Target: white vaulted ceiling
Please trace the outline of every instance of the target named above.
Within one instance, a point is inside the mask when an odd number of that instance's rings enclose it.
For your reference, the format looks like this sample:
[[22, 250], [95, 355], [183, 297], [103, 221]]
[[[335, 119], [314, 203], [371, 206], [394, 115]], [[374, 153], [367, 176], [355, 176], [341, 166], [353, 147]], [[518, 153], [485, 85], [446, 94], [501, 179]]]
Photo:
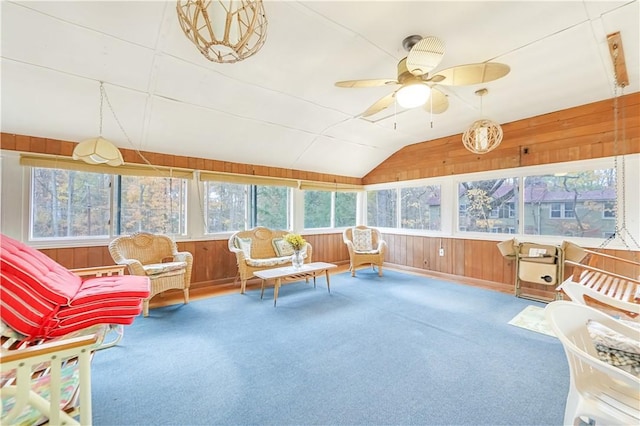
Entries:
[[[476, 90], [486, 86], [490, 93], [482, 99], [482, 114], [501, 124], [614, 97], [614, 75], [606, 39], [607, 33], [621, 32], [630, 83], [624, 94], [639, 91], [640, 15], [638, 1], [470, 1], [265, 1], [268, 23], [267, 42], [257, 54], [236, 64], [216, 64], [203, 57], [182, 33], [176, 16], [176, 1], [3, 1], [1, 5], [1, 124], [3, 132], [77, 141], [97, 135], [99, 123], [99, 81], [103, 83], [127, 138], [106, 108], [103, 135], [124, 148], [357, 177], [364, 176], [393, 153], [407, 145], [463, 132], [481, 113]], [[496, 61], [512, 67], [507, 77], [481, 85], [441, 88], [449, 97], [449, 110], [433, 117], [421, 108], [406, 110], [393, 106], [368, 118], [359, 117], [372, 103], [392, 91], [393, 87], [349, 89], [334, 87], [335, 81], [371, 78], [396, 78], [396, 63], [406, 55], [401, 40], [411, 34], [440, 37], [445, 43], [445, 56], [435, 71], [473, 62]]]

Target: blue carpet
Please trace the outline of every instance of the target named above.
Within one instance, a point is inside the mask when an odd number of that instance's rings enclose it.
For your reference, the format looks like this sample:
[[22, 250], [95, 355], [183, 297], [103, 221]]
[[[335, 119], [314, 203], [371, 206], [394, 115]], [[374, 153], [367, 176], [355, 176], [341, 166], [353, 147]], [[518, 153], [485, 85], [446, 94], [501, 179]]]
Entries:
[[149, 318], [140, 317], [127, 329], [120, 345], [97, 353], [92, 364], [94, 425], [386, 425], [562, 425], [569, 373], [562, 347], [558, 339], [509, 325], [508, 321], [533, 302], [496, 292], [388, 270], [382, 278], [364, 268], [353, 279], [348, 272], [331, 276], [331, 295], [327, 291], [323, 277], [316, 288], [303, 282], [282, 286], [276, 309], [273, 305], [273, 289], [265, 290], [265, 299], [260, 301], [260, 291], [252, 291], [151, 310]]

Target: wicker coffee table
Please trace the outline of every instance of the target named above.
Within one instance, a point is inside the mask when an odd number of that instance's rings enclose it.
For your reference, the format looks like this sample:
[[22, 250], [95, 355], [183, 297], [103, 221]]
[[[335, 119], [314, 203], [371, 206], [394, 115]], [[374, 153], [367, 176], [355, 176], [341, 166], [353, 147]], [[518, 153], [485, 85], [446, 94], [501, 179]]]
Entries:
[[261, 292], [261, 300], [263, 297], [266, 280], [275, 280], [274, 289], [274, 307], [276, 306], [279, 289], [283, 282], [289, 282], [298, 281], [303, 279], [307, 280], [313, 277], [314, 289], [316, 285], [316, 277], [324, 272], [326, 279], [328, 292], [330, 293], [330, 283], [329, 270], [337, 267], [337, 265], [323, 262], [314, 262], [305, 264], [300, 268], [296, 269], [290, 266], [264, 270], [254, 272], [254, 275], [262, 279]]

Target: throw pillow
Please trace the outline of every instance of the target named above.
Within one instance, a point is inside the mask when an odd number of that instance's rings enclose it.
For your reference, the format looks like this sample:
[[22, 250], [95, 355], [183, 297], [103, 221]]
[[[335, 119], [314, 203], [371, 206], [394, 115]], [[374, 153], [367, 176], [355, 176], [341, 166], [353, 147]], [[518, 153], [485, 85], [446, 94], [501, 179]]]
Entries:
[[353, 235], [353, 245], [355, 251], [369, 251], [373, 250], [372, 237], [371, 229], [360, 229], [354, 228], [352, 233]]
[[294, 254], [294, 250], [292, 246], [287, 241], [282, 238], [272, 238], [272, 243], [275, 253], [277, 257], [281, 257], [290, 256]]
[[236, 237], [236, 247], [240, 249], [244, 252], [245, 258], [251, 258], [251, 245], [252, 241], [251, 238], [242, 238]]

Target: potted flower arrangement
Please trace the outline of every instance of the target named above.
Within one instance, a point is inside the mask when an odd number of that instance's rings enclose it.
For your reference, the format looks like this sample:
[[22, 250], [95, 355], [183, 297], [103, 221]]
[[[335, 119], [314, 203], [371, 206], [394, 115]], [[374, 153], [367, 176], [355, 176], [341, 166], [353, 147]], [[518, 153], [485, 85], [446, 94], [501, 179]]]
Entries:
[[290, 233], [284, 236], [284, 240], [290, 244], [294, 250], [294, 254], [292, 256], [292, 266], [297, 269], [302, 267], [304, 260], [301, 251], [306, 245], [306, 241], [301, 235], [297, 234]]

